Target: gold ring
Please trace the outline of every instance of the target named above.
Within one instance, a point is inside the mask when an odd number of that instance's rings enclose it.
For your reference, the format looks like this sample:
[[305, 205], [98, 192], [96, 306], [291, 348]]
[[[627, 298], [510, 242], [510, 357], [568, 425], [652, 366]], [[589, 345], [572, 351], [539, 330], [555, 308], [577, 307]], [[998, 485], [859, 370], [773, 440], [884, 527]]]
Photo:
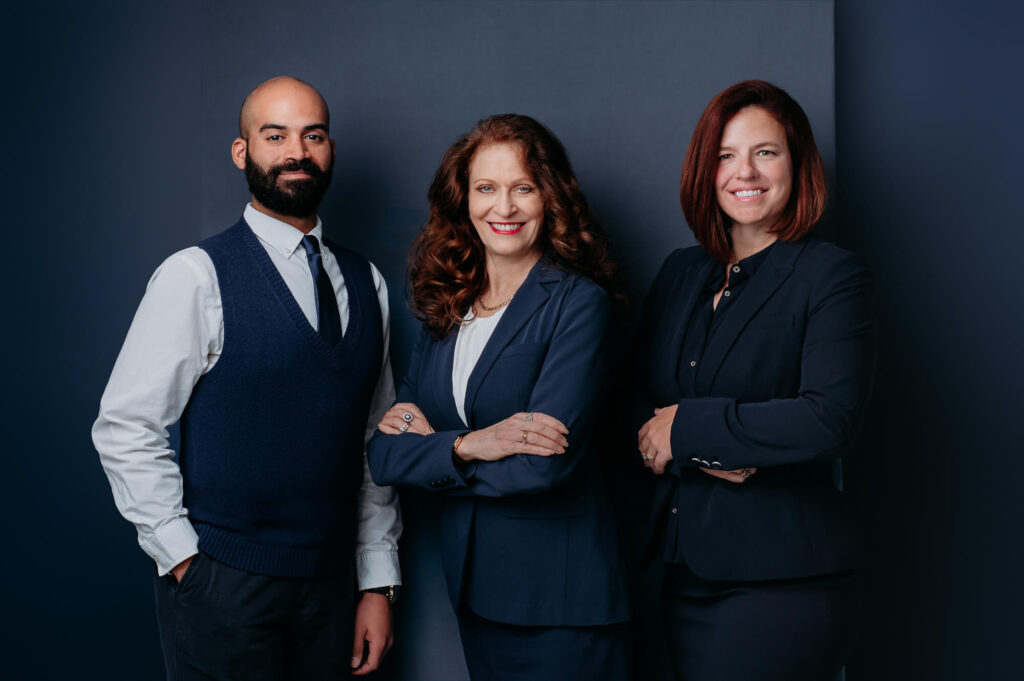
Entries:
[[527, 431], [523, 430], [522, 435], [521, 444], [526, 445], [528, 444], [527, 437]]

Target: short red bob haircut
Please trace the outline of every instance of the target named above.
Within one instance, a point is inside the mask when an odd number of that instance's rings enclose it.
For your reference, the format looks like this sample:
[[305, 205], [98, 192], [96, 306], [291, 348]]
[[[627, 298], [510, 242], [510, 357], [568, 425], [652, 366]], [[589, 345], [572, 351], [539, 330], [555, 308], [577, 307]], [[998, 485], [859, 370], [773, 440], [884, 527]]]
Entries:
[[733, 250], [727, 232], [728, 218], [718, 205], [715, 185], [722, 134], [727, 123], [742, 109], [753, 106], [762, 108], [783, 126], [793, 167], [792, 193], [779, 221], [771, 230], [782, 241], [795, 241], [809, 233], [822, 216], [827, 201], [827, 192], [823, 162], [818, 151], [807, 116], [798, 103], [781, 88], [761, 80], [748, 80], [736, 84], [718, 94], [709, 104], [698, 121], [685, 157], [681, 176], [680, 199], [685, 217], [698, 241], [706, 251], [721, 262], [730, 262]]

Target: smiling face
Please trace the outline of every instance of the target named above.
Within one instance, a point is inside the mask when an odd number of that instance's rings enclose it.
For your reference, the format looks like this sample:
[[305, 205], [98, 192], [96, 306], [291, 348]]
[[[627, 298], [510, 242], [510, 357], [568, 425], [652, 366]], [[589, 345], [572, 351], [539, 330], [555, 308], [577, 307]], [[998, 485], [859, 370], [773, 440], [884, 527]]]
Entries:
[[538, 253], [537, 242], [544, 216], [544, 205], [538, 187], [525, 168], [520, 147], [510, 143], [495, 143], [483, 146], [477, 150], [469, 164], [468, 210], [470, 218], [484, 246], [488, 260], [516, 260], [536, 257]]
[[254, 90], [243, 106], [240, 125], [242, 135], [232, 145], [232, 156], [235, 164], [246, 173], [255, 208], [276, 217], [308, 218], [314, 215], [330, 181], [334, 158], [334, 143], [328, 136], [329, 113], [323, 99], [315, 89], [300, 81], [284, 77], [271, 80]]
[[731, 220], [733, 226], [746, 226], [767, 231], [777, 224], [787, 205], [792, 191], [793, 173], [784, 127], [762, 108], [751, 105], [740, 110], [724, 127], [720, 145], [719, 160], [715, 183], [717, 198], [720, 207]]

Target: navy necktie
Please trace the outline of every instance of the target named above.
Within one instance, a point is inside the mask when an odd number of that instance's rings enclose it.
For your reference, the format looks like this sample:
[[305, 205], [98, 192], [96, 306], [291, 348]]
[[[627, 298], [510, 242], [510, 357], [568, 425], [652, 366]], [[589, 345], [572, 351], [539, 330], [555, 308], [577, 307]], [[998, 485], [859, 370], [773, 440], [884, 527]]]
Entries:
[[342, 336], [340, 318], [337, 302], [332, 285], [323, 267], [319, 244], [315, 237], [307, 235], [302, 238], [302, 244], [307, 254], [307, 260], [316, 288], [316, 303], [319, 333], [329, 345], [333, 346], [337, 344]]

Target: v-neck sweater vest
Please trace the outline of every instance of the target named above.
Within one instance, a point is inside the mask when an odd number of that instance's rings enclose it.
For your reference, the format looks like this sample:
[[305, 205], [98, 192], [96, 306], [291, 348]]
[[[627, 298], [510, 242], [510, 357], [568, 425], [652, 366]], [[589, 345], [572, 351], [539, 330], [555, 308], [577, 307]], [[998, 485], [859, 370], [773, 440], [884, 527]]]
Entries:
[[371, 399], [381, 368], [383, 337], [381, 313], [368, 262], [353, 252], [328, 242], [340, 265], [349, 299], [349, 322], [343, 339], [333, 348], [312, 328], [265, 250], [243, 219], [235, 226], [198, 244], [210, 257], [216, 270], [224, 315], [224, 349], [213, 369], [198, 380], [181, 420], [180, 464], [184, 481], [184, 501], [199, 538], [199, 548], [224, 564], [258, 574], [292, 577], [312, 577], [344, 574], [353, 567], [357, 522], [356, 502], [363, 475], [363, 442]]

